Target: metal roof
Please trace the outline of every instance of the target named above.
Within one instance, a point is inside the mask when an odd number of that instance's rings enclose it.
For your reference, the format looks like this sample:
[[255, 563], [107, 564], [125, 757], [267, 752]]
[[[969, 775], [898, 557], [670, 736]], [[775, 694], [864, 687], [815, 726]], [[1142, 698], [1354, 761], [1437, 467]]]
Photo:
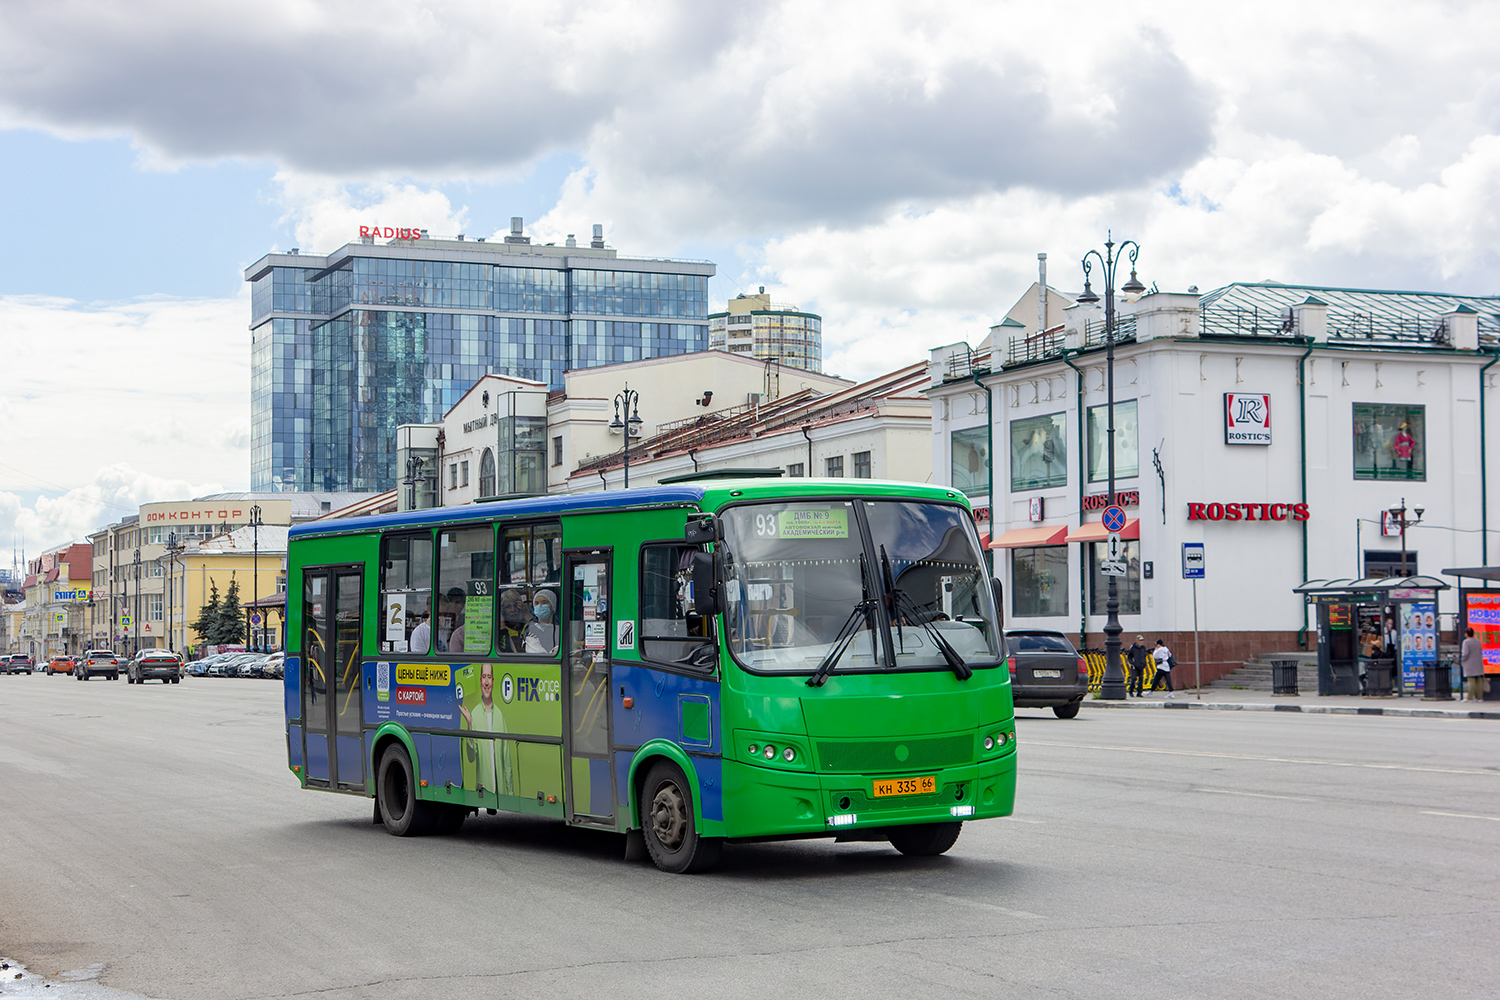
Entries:
[[1446, 582], [1430, 576], [1392, 576], [1388, 577], [1346, 578], [1309, 580], [1294, 589], [1294, 593], [1309, 595], [1367, 593], [1381, 593], [1399, 589], [1415, 589], [1446, 590], [1452, 588]]
[[1295, 336], [1289, 309], [1311, 299], [1328, 307], [1328, 337], [1334, 342], [1386, 341], [1433, 342], [1443, 314], [1465, 309], [1477, 313], [1481, 343], [1500, 343], [1500, 296], [1471, 296], [1432, 292], [1342, 288], [1269, 282], [1235, 283], [1204, 293], [1199, 302], [1202, 333], [1206, 336]]

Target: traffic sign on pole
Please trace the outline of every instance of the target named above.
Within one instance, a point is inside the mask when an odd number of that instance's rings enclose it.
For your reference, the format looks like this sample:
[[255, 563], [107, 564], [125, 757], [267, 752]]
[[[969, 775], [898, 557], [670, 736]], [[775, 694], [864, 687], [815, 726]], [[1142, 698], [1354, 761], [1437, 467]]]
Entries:
[[1182, 556], [1183, 578], [1193, 580], [1206, 578], [1205, 548], [1203, 543], [1184, 542], [1182, 546]]
[[1125, 562], [1113, 561], [1100, 561], [1100, 571], [1103, 575], [1110, 576], [1123, 577], [1127, 575], [1127, 565]]
[[1116, 533], [1123, 531], [1126, 524], [1126, 517], [1123, 508], [1117, 505], [1111, 505], [1104, 510], [1100, 519], [1106, 531]]
[[1120, 562], [1124, 560], [1124, 553], [1123, 544], [1119, 533], [1111, 531], [1108, 536], [1106, 551], [1106, 557], [1108, 562]]

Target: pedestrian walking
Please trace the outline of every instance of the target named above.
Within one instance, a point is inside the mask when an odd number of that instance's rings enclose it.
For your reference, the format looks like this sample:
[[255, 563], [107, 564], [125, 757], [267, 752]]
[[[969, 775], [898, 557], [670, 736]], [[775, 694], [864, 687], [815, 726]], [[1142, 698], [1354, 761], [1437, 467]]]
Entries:
[[1482, 646], [1475, 636], [1474, 628], [1466, 628], [1466, 636], [1460, 647], [1460, 663], [1465, 681], [1464, 701], [1483, 701], [1484, 671]]
[[1175, 699], [1175, 692], [1172, 681], [1171, 670], [1175, 664], [1175, 660], [1169, 648], [1160, 637], [1156, 642], [1152, 656], [1157, 671], [1150, 690], [1154, 693], [1164, 681], [1167, 693], [1166, 699]]
[[1144, 673], [1149, 655], [1147, 648], [1143, 645], [1144, 635], [1137, 635], [1134, 642], [1126, 651], [1129, 674], [1127, 688], [1127, 695], [1142, 696]]

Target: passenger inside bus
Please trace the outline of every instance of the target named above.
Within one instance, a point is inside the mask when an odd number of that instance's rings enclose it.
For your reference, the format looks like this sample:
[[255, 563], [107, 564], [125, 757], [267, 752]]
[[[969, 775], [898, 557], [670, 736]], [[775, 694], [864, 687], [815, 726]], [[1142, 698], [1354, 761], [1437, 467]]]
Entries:
[[558, 633], [556, 609], [557, 597], [549, 590], [536, 590], [532, 612], [536, 618], [526, 625], [524, 641], [524, 652], [531, 654], [542, 654], [549, 655], [556, 652], [558, 643]]

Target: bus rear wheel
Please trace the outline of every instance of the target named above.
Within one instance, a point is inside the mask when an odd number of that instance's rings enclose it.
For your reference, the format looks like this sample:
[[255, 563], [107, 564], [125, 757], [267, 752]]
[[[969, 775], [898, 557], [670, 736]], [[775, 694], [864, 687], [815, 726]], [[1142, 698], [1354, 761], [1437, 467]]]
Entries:
[[639, 808], [645, 843], [653, 863], [662, 871], [675, 874], [707, 871], [716, 865], [722, 852], [722, 839], [703, 837], [696, 831], [695, 812], [691, 789], [681, 769], [671, 762], [663, 760], [651, 765], [640, 791]]
[[946, 822], [889, 828], [887, 835], [890, 842], [902, 855], [923, 857], [941, 855], [950, 849], [958, 838], [962, 826], [962, 822]]
[[440, 805], [418, 799], [413, 766], [405, 747], [395, 742], [382, 755], [377, 775], [377, 799], [383, 823], [389, 833], [395, 836], [420, 836], [433, 832], [438, 826]]

